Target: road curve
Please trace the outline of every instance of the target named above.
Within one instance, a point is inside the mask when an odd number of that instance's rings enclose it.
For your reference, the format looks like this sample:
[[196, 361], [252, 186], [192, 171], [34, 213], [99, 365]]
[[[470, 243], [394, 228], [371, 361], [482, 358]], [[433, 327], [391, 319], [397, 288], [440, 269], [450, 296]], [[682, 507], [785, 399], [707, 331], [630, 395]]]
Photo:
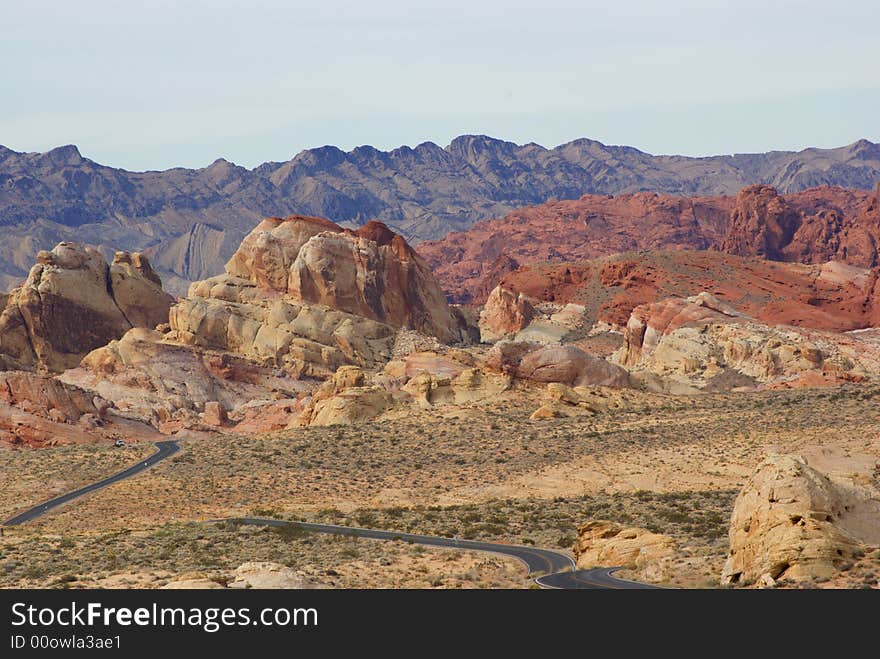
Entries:
[[139, 474], [165, 459], [178, 452], [180, 448], [176, 441], [171, 440], [155, 442], [158, 451], [142, 461], [100, 481], [91, 484], [37, 505], [4, 522], [3, 526], [14, 526], [30, 521], [65, 503], [69, 502], [89, 493], [103, 488], [112, 484]]
[[497, 543], [344, 526], [303, 522], [295, 522], [266, 518], [244, 517], [212, 520], [211, 523], [225, 522], [239, 524], [280, 527], [285, 526], [295, 526], [306, 531], [371, 539], [403, 541], [423, 545], [494, 553], [515, 558], [525, 564], [539, 586], [554, 589], [655, 589], [651, 585], [614, 578], [613, 573], [622, 568], [600, 568], [584, 570], [574, 570], [575, 562], [568, 554], [553, 550]]
[[661, 587], [645, 583], [626, 580], [615, 577], [614, 573], [623, 568], [617, 567], [602, 567], [566, 572], [561, 572], [538, 577], [534, 580], [542, 587], [556, 589], [599, 589], [603, 590], [614, 589], [660, 589]]
[[[545, 588], [556, 589], [652, 589], [657, 587], [646, 584], [619, 579], [612, 574], [621, 568], [599, 568], [584, 570], [574, 570], [575, 563], [571, 556], [559, 551], [532, 547], [373, 529], [253, 517], [214, 519], [208, 523], [228, 523], [277, 527], [295, 526], [309, 532], [391, 541], [409, 542], [422, 545], [492, 553], [512, 557], [522, 562], [537, 584]], [[106, 478], [35, 506], [4, 522], [4, 526], [20, 525], [43, 515], [55, 508], [87, 494], [136, 475], [178, 452], [180, 448], [176, 441], [156, 441], [157, 452], [134, 465]]]

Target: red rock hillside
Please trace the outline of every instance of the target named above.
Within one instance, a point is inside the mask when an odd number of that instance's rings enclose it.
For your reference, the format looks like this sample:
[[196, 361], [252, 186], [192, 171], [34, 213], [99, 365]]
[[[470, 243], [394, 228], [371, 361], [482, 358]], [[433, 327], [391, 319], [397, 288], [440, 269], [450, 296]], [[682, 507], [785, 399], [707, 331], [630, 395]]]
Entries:
[[873, 196], [863, 192], [838, 188], [816, 188], [794, 195], [782, 196], [771, 186], [750, 186], [739, 193], [725, 239], [718, 246], [719, 250], [734, 254], [761, 256], [768, 259], [792, 262], [815, 263], [837, 260], [864, 267], [872, 267], [878, 264], [877, 244], [880, 239], [880, 183]]
[[562, 303], [572, 302], [584, 305], [591, 320], [600, 320], [623, 326], [636, 306], [672, 297], [688, 297], [706, 291], [742, 312], [769, 324], [787, 324], [838, 331], [846, 331], [880, 324], [880, 269], [868, 269], [837, 262], [818, 264], [783, 263], [713, 252], [658, 251], [622, 254], [569, 264], [546, 264], [522, 267], [502, 278], [501, 283], [506, 289], [541, 300]]
[[575, 261], [623, 252], [641, 250], [692, 250], [719, 249], [733, 254], [752, 255], [791, 262], [816, 263], [837, 259], [868, 268], [878, 264], [877, 245], [880, 240], [880, 186], [875, 193], [832, 187], [820, 187], [789, 195], [778, 195], [772, 187], [759, 185], [745, 188], [735, 197], [681, 197], [645, 193], [622, 195], [586, 195], [574, 201], [555, 201], [515, 211], [502, 218], [479, 223], [466, 232], [452, 232], [444, 240], [421, 243], [418, 247], [453, 302], [481, 305], [502, 276], [523, 264]]

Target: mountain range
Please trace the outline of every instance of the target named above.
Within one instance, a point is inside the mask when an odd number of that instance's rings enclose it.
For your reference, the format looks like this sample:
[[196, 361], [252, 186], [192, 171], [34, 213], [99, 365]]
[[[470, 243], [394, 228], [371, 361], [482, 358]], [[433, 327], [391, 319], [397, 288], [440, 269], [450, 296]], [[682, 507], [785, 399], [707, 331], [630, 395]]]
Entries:
[[61, 146], [45, 153], [22, 153], [0, 146], [0, 222], [6, 239], [0, 247], [0, 289], [8, 289], [25, 277], [38, 252], [64, 240], [94, 244], [108, 257], [117, 250], [146, 250], [169, 290], [182, 294], [190, 282], [218, 273], [249, 230], [263, 217], [299, 213], [333, 218], [343, 226], [355, 228], [374, 218], [383, 221], [415, 243], [467, 229], [478, 221], [502, 216], [515, 209], [553, 199], [577, 199], [586, 194], [617, 194], [647, 191], [677, 195], [730, 195], [750, 184], [766, 182], [786, 194], [825, 184], [870, 190], [880, 178], [880, 145], [864, 140], [840, 148], [706, 157], [655, 156], [631, 147], [606, 145], [584, 138], [550, 149], [533, 143], [520, 145], [484, 136], [458, 136], [445, 148], [429, 142], [386, 152], [365, 145], [346, 152], [330, 145], [303, 151], [287, 162], [267, 162], [251, 170], [221, 159], [202, 169], [173, 168], [165, 171], [132, 172], [103, 165], [83, 157], [75, 145]]

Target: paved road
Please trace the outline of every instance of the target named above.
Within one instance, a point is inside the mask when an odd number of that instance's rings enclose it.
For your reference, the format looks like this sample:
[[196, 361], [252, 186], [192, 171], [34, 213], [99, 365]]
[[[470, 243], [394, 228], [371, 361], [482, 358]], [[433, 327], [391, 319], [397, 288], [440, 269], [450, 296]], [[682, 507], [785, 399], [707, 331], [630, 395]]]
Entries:
[[[601, 568], [586, 570], [574, 570], [575, 564], [570, 555], [557, 551], [532, 547], [435, 536], [325, 524], [294, 522], [265, 518], [246, 517], [214, 520], [210, 523], [228, 522], [241, 524], [279, 527], [292, 525], [310, 532], [383, 540], [409, 542], [422, 545], [493, 553], [515, 558], [525, 564], [529, 572], [538, 584], [546, 588], [559, 589], [636, 589], [655, 588], [650, 585], [618, 579], [612, 575], [618, 568]], [[174, 441], [156, 442], [157, 452], [146, 459], [107, 478], [33, 507], [4, 522], [6, 526], [18, 525], [32, 520], [63, 504], [87, 494], [138, 474], [179, 451], [181, 447]]]
[[65, 503], [69, 502], [82, 496], [138, 474], [142, 472], [179, 451], [180, 447], [175, 441], [161, 441], [156, 443], [157, 452], [140, 462], [128, 468], [109, 477], [35, 506], [4, 522], [3, 525], [8, 526], [18, 525], [32, 520]]
[[621, 568], [601, 568], [585, 570], [574, 570], [575, 564], [570, 555], [558, 551], [522, 546], [452, 538], [324, 524], [301, 522], [291, 522], [275, 519], [246, 517], [211, 521], [277, 527], [291, 525], [313, 532], [383, 540], [395, 540], [423, 545], [488, 552], [517, 558], [527, 566], [530, 576], [536, 576], [535, 581], [543, 587], [557, 589], [654, 589], [652, 585], [618, 579], [612, 573]]
[[625, 580], [615, 577], [614, 573], [622, 568], [617, 567], [605, 568], [597, 568], [557, 573], [539, 577], [535, 579], [536, 583], [546, 588], [561, 589], [657, 589], [661, 587], [644, 583]]

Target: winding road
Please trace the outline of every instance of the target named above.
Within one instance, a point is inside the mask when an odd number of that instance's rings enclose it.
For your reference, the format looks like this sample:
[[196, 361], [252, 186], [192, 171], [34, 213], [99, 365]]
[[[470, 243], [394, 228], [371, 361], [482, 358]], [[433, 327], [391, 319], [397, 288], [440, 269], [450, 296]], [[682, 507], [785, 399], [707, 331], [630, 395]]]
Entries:
[[[208, 523], [227, 523], [278, 527], [294, 526], [308, 532], [338, 535], [378, 540], [407, 542], [421, 545], [491, 553], [515, 558], [525, 564], [529, 574], [540, 586], [550, 589], [652, 589], [657, 587], [646, 584], [619, 579], [612, 574], [621, 568], [603, 568], [576, 570], [574, 561], [570, 555], [559, 551], [541, 548], [399, 532], [334, 525], [251, 517], [212, 520]], [[139, 474], [179, 451], [180, 447], [174, 440], [156, 442], [157, 452], [134, 465], [109, 477], [37, 505], [4, 522], [5, 527], [19, 525], [41, 516], [54, 508], [112, 484]]]
[[89, 493], [103, 488], [112, 484], [139, 474], [179, 451], [181, 447], [174, 441], [161, 441], [155, 443], [157, 452], [145, 459], [126, 469], [104, 479], [65, 494], [35, 506], [4, 522], [3, 526], [11, 526], [18, 525], [32, 520], [59, 506], [69, 502]]
[[647, 584], [623, 580], [612, 575], [621, 567], [575, 570], [575, 563], [570, 555], [559, 551], [541, 548], [417, 534], [325, 524], [250, 517], [212, 520], [211, 523], [227, 523], [276, 527], [293, 526], [309, 532], [348, 536], [361, 538], [412, 543], [421, 545], [491, 553], [515, 558], [525, 564], [531, 577], [542, 587], [554, 589], [654, 589], [658, 587]]

